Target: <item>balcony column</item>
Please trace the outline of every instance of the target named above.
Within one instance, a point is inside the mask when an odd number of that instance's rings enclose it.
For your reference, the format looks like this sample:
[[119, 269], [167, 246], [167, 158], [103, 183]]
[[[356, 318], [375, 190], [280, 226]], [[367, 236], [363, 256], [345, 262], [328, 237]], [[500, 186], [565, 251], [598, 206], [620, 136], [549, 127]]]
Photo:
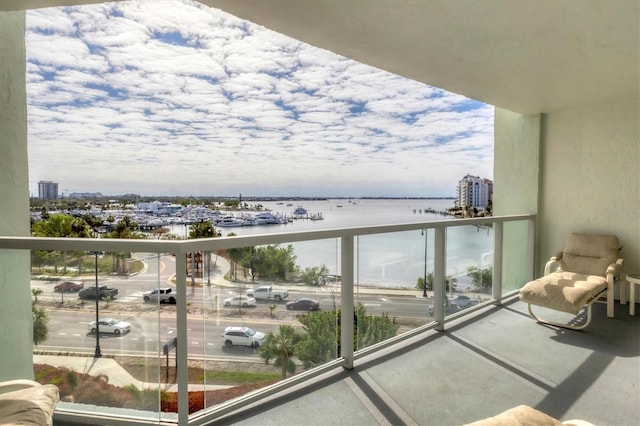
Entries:
[[[25, 11], [0, 13], [0, 87], [0, 210], [0, 236], [30, 236], [27, 136], [26, 79], [25, 24]], [[0, 329], [0, 381], [21, 378], [33, 378], [32, 354], [33, 350], [30, 278], [30, 251], [0, 250], [0, 309], [2, 313], [3, 325]]]

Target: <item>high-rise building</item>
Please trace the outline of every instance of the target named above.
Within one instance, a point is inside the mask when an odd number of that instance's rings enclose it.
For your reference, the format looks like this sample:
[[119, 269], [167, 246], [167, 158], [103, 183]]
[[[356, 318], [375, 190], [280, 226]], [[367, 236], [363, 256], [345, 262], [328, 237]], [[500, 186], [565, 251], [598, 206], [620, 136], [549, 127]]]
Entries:
[[39, 199], [47, 200], [58, 199], [58, 183], [50, 181], [38, 181], [38, 195]]
[[493, 181], [489, 179], [467, 174], [459, 181], [457, 202], [460, 207], [485, 208], [488, 206], [493, 194]]

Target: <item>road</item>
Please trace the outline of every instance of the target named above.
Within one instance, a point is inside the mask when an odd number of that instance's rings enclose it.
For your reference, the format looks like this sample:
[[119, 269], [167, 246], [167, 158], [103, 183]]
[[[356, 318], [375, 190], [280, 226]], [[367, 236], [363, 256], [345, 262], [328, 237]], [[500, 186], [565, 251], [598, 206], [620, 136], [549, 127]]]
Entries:
[[[158, 356], [164, 344], [176, 335], [174, 306], [164, 306], [160, 310], [156, 305], [143, 303], [142, 294], [157, 287], [173, 286], [171, 279], [175, 273], [175, 259], [171, 256], [155, 256], [137, 255], [144, 259], [146, 267], [141, 273], [128, 277], [99, 277], [99, 284], [119, 289], [118, 297], [109, 303], [109, 315], [132, 324], [132, 332], [121, 336], [113, 336], [101, 333], [98, 339], [102, 353]], [[256, 308], [243, 308], [239, 315], [236, 308], [222, 307], [224, 298], [239, 294], [240, 288], [223, 280], [223, 269], [227, 266], [221, 262], [212, 274], [212, 286], [194, 287], [187, 291], [187, 303], [190, 308], [199, 308], [200, 315], [188, 321], [188, 351], [190, 355], [209, 358], [243, 357], [258, 358], [254, 350], [247, 348], [224, 348], [221, 344], [221, 336], [225, 326], [242, 325], [267, 333], [276, 330], [280, 323], [287, 322], [296, 327], [301, 327], [293, 311], [286, 311], [285, 303], [277, 304], [274, 320], [269, 317], [269, 303], [259, 302]], [[47, 340], [38, 346], [38, 350], [93, 352], [96, 344], [96, 335], [88, 333], [88, 322], [95, 320], [94, 301], [85, 301], [85, 308], [72, 310], [55, 308], [50, 310], [49, 333]], [[400, 295], [385, 295], [357, 292], [355, 299], [367, 308], [367, 313], [377, 315], [386, 313], [393, 318], [425, 318], [431, 300]], [[321, 309], [331, 309], [339, 304], [339, 294], [329, 288], [304, 288], [299, 290], [293, 286], [290, 290], [290, 301], [300, 297], [312, 297], [320, 300]], [[73, 293], [60, 294], [52, 291], [57, 282], [33, 280], [32, 287], [44, 290], [39, 299], [61, 301], [63, 296], [67, 303], [77, 301], [77, 295]], [[96, 280], [84, 279], [85, 286], [94, 285]], [[105, 306], [105, 302], [100, 302], [100, 306]]]

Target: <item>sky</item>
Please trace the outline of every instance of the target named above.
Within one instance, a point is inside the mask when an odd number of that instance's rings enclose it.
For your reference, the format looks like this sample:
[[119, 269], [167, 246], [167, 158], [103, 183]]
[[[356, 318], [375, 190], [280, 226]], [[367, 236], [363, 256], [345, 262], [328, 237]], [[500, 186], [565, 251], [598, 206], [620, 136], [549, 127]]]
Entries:
[[30, 191], [37, 196], [37, 182], [44, 179], [59, 183], [59, 193], [98, 192], [108, 196], [124, 194], [206, 196], [213, 195], [339, 197], [455, 197], [458, 180], [467, 174], [493, 179], [493, 107], [441, 89], [410, 80], [306, 44], [196, 2], [170, 0], [159, 2], [134, 1], [72, 7], [29, 10], [26, 16], [28, 138]]

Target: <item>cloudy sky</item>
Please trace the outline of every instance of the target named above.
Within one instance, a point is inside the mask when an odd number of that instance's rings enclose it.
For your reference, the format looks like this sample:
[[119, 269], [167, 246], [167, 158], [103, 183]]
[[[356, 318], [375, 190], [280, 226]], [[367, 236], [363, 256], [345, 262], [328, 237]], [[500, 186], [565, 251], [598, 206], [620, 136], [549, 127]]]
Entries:
[[29, 124], [30, 190], [36, 195], [38, 180], [58, 181], [60, 192], [100, 192], [104, 194], [177, 195], [336, 196], [371, 196], [402, 197], [454, 196], [458, 180], [468, 173], [492, 179], [493, 155], [493, 107], [367, 66], [297, 41], [192, 1], [131, 2], [27, 11], [27, 85]]

